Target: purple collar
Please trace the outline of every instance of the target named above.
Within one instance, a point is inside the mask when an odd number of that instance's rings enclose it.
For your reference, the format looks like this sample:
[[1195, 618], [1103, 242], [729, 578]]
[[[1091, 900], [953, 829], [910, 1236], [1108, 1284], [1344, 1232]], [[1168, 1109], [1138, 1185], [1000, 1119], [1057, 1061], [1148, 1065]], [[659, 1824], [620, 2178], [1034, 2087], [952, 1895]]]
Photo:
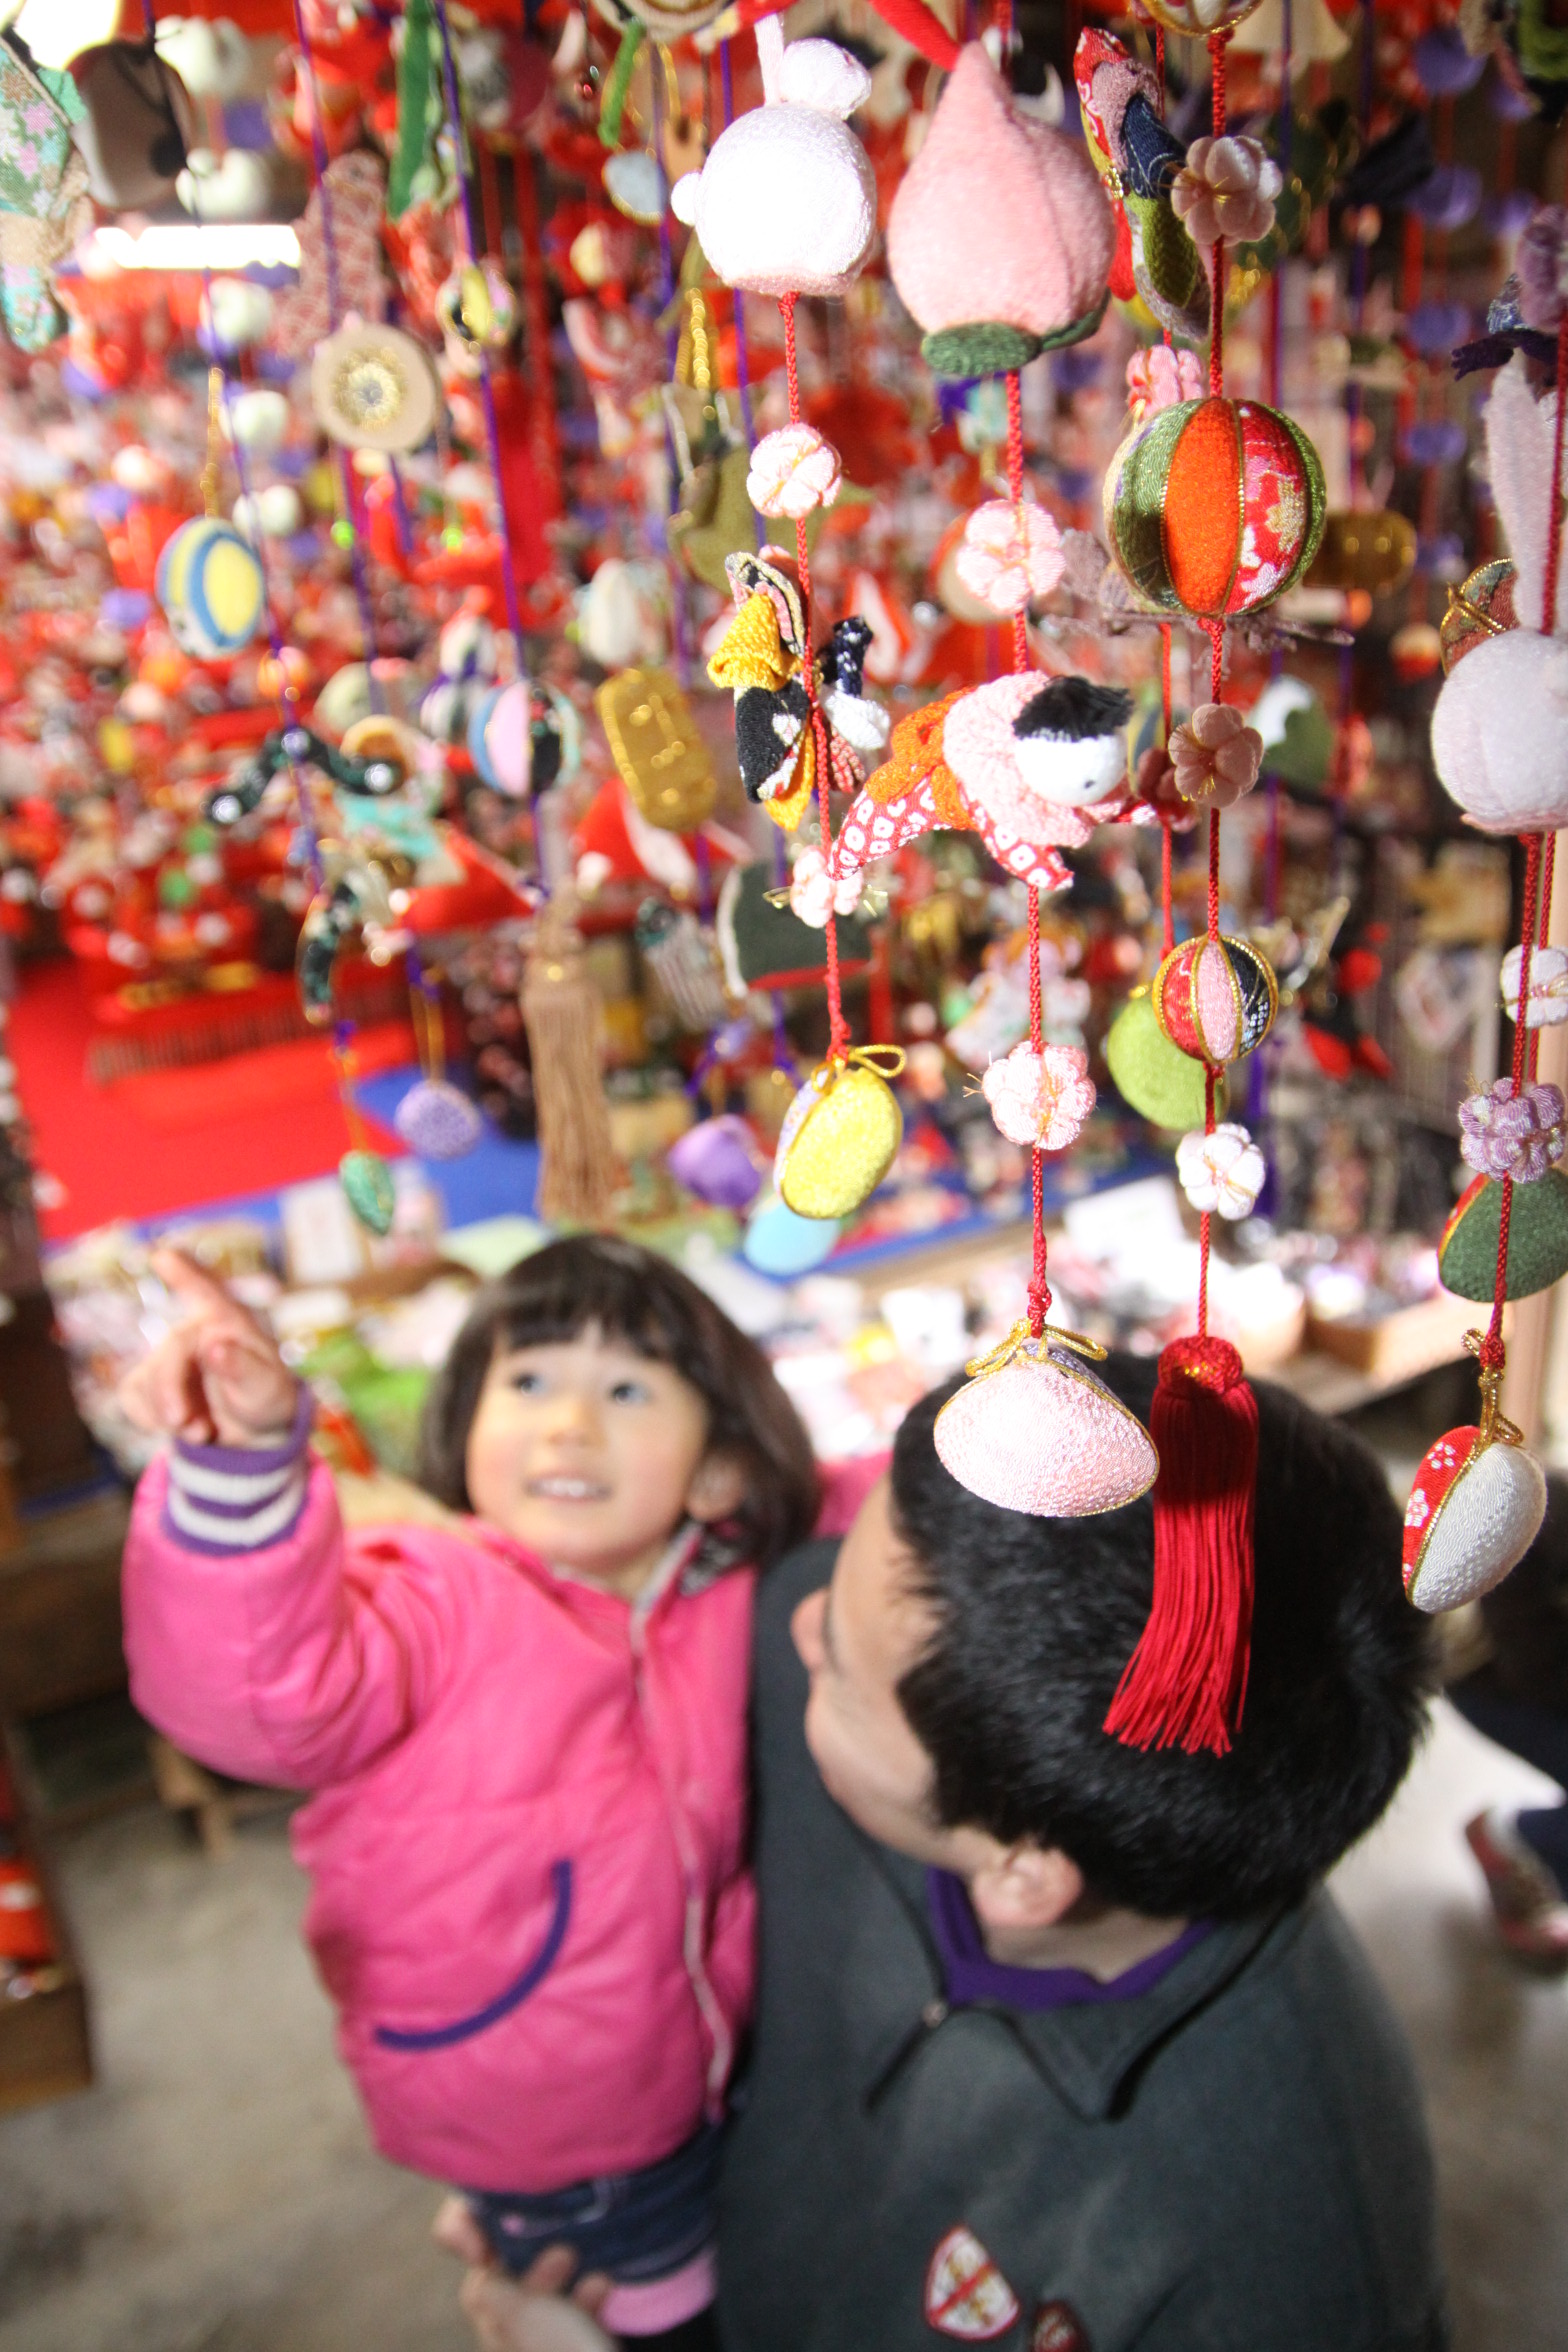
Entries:
[[932, 1868], [927, 1871], [928, 1904], [950, 2003], [956, 2007], [988, 2003], [1036, 2013], [1076, 2005], [1099, 2005], [1133, 2000], [1148, 1992], [1196, 1945], [1211, 1933], [1211, 1921], [1192, 1922], [1172, 1943], [1140, 1961], [1112, 1980], [1104, 1981], [1076, 1968], [1038, 1968], [999, 1963], [986, 1952], [964, 1882], [954, 1875]]

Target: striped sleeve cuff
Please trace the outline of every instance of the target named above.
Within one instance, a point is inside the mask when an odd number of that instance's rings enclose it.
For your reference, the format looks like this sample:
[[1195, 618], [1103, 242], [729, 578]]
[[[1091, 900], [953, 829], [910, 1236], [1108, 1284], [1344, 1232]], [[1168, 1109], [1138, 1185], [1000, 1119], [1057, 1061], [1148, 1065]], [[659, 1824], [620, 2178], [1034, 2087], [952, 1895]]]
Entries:
[[217, 1556], [246, 1553], [280, 1541], [292, 1531], [305, 1506], [309, 1473], [307, 1445], [313, 1410], [311, 1393], [302, 1385], [292, 1427], [285, 1438], [265, 1448], [201, 1445], [176, 1438], [168, 1457], [168, 1477], [163, 1514], [166, 1531], [186, 1550]]

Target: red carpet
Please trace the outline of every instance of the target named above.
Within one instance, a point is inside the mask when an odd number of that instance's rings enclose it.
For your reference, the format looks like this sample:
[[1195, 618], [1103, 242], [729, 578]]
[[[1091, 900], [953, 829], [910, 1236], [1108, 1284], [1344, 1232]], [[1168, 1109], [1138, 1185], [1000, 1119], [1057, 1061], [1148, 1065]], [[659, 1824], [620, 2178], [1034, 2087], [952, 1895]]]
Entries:
[[[64, 1186], [65, 1199], [40, 1217], [46, 1239], [64, 1239], [116, 1218], [143, 1219], [323, 1175], [335, 1167], [348, 1143], [325, 1040], [305, 1039], [194, 1067], [144, 1073], [104, 1088], [87, 1077], [86, 1058], [92, 1032], [86, 999], [68, 959], [23, 965], [20, 997], [11, 1011], [8, 1039], [23, 1110], [33, 1133], [35, 1166]], [[411, 1035], [400, 1022], [365, 1032], [360, 1057], [365, 1073], [414, 1060]], [[367, 1120], [372, 1142], [391, 1153], [402, 1150], [394, 1136]]]

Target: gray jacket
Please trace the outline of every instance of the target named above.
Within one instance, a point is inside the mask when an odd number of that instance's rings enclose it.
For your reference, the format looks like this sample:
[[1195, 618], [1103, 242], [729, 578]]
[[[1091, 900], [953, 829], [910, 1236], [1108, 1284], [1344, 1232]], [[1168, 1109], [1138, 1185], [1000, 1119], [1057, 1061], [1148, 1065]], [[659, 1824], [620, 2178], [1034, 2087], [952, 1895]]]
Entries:
[[931, 2352], [941, 2337], [1030, 2352], [1438, 2352], [1447, 2341], [1435, 2247], [1431, 2164], [1409, 2055], [1360, 1951], [1326, 1895], [1275, 1919], [1216, 1929], [1140, 1999], [1034, 2013], [946, 2006], [920, 1867], [867, 1840], [825, 1794], [802, 1740], [805, 1677], [788, 1638], [790, 1610], [830, 1573], [834, 1547], [817, 1543], [787, 1560], [760, 1588], [755, 1706], [762, 1967], [755, 2059], [725, 2163], [720, 2210], [721, 2325], [726, 2352]]

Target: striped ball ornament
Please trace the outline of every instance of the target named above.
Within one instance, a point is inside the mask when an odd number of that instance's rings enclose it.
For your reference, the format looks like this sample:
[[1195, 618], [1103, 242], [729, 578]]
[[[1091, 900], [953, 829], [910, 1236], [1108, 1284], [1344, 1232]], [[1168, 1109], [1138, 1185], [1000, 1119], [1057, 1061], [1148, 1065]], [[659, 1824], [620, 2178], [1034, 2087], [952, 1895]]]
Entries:
[[1316, 556], [1326, 520], [1326, 493], [1320, 460], [1309, 438], [1289, 417], [1258, 402], [1213, 396], [1164, 408], [1123, 458], [1111, 497], [1108, 519], [1117, 562], [1148, 609], [1215, 622], [1261, 609], [1294, 585]]
[[164, 545], [155, 573], [155, 593], [180, 649], [197, 660], [214, 660], [239, 653], [253, 640], [262, 624], [265, 608], [265, 578], [257, 554], [235, 528], [217, 517], [202, 516], [181, 525]]
[[1217, 1071], [1254, 1050], [1267, 1037], [1278, 1011], [1278, 984], [1268, 960], [1249, 942], [1238, 938], [1201, 935], [1180, 944], [1162, 960], [1150, 991], [1155, 1017], [1164, 1036], [1181, 1052]]

